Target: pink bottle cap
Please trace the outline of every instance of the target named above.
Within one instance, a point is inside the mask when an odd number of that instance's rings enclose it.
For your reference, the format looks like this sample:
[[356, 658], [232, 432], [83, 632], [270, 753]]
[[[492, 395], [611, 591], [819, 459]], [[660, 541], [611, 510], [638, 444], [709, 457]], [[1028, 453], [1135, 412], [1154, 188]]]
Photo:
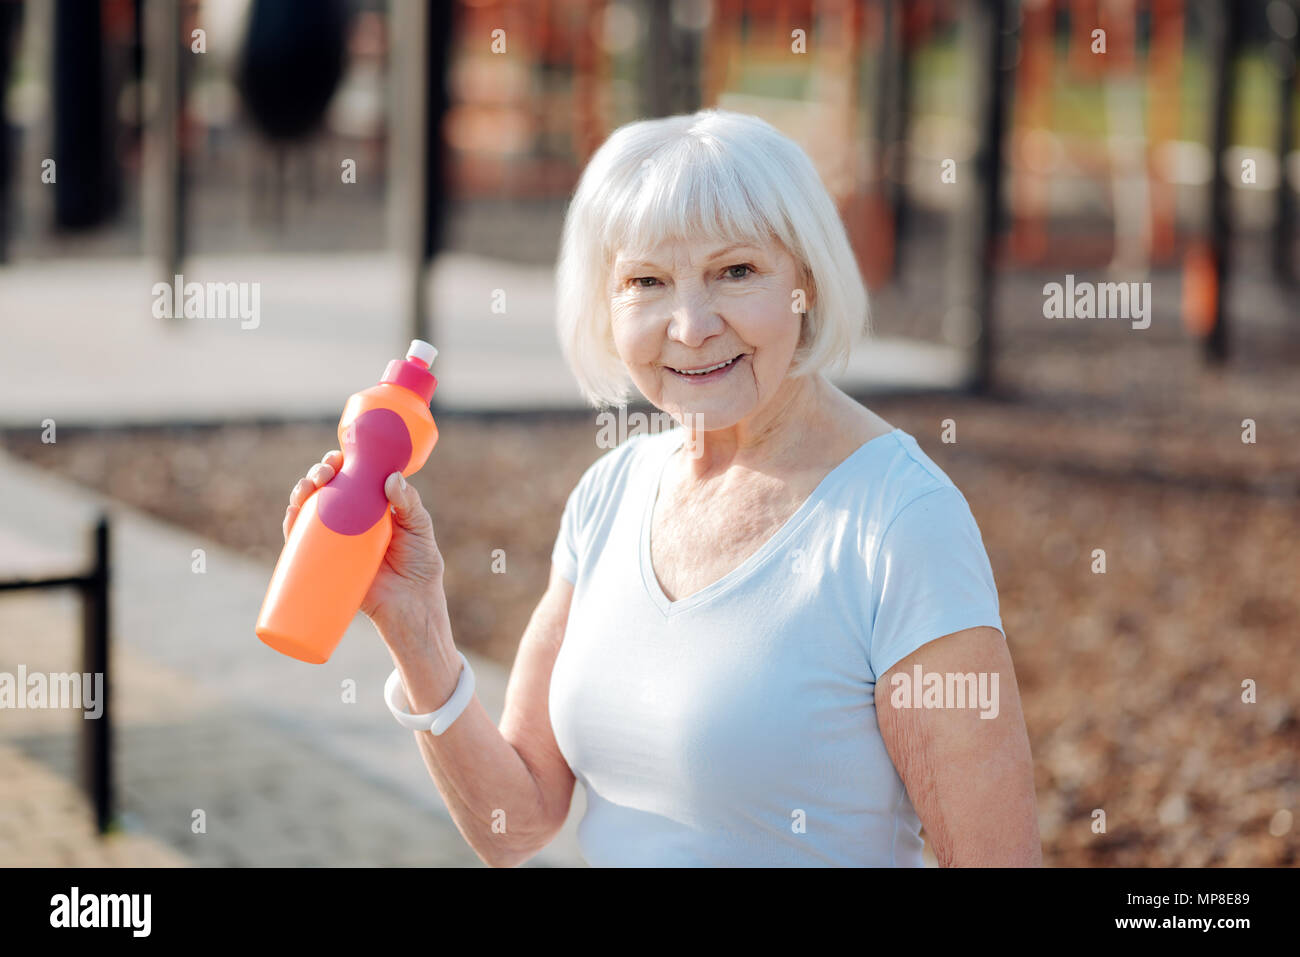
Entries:
[[392, 383], [406, 388], [422, 397], [426, 404], [430, 402], [438, 382], [429, 369], [437, 354], [437, 349], [424, 340], [412, 340], [405, 359], [390, 361], [381, 379], [381, 383]]

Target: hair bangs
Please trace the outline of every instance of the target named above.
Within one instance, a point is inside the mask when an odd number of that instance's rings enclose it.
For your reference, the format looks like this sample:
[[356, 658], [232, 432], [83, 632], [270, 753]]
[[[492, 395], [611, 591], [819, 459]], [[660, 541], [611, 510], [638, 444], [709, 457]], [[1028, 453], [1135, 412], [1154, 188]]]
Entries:
[[764, 209], [754, 193], [744, 187], [745, 172], [737, 168], [735, 155], [711, 148], [700, 140], [686, 139], [660, 151], [641, 164], [641, 176], [628, 184], [624, 200], [613, 205], [619, 212], [606, 223], [605, 250], [611, 259], [620, 251], [644, 254], [664, 243], [715, 240], [718, 244], [740, 242], [760, 244], [779, 234], [771, 216], [779, 211]]

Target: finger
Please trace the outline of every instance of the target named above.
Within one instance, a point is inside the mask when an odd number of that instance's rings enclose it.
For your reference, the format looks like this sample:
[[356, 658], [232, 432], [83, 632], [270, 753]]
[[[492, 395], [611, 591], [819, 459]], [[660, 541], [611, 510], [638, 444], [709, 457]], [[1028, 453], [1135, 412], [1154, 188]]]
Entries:
[[291, 492], [289, 502], [290, 506], [300, 507], [317, 487], [309, 479], [304, 477], [298, 481]]
[[339, 450], [334, 450], [327, 453], [322, 460], [323, 463], [330, 466], [336, 473], [342, 468], [344, 459], [343, 453]]
[[427, 512], [422, 506], [418, 491], [406, 480], [400, 471], [390, 474], [386, 480], [384, 488], [386, 496], [393, 507], [394, 521], [403, 528], [425, 530], [432, 524]]
[[400, 471], [395, 471], [387, 476], [384, 487], [385, 494], [390, 504], [398, 508], [406, 507], [407, 502], [406, 494], [411, 488]]
[[336, 475], [336, 470], [329, 464], [323, 462], [315, 465], [308, 472], [307, 477], [318, 489], [327, 483]]
[[286, 513], [282, 525], [282, 530], [285, 541], [287, 542], [289, 533], [300, 510], [296, 507], [290, 506], [286, 509]]

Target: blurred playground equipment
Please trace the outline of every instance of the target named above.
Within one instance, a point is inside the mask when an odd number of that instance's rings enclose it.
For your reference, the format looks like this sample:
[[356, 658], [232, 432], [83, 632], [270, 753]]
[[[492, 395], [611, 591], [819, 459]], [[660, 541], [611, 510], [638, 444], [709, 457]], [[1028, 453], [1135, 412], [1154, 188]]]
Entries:
[[[32, 0], [4, 5], [0, 18], [0, 73], [9, 88], [8, 147], [0, 164], [0, 257], [55, 256], [86, 231], [118, 235], [114, 249], [143, 252], [167, 280], [196, 249], [385, 248], [403, 262], [401, 303], [410, 338], [433, 334], [423, 279], [432, 256], [449, 247], [536, 265], [550, 263], [565, 203], [588, 156], [612, 129], [632, 119], [718, 106], [764, 116], [808, 149], [842, 211], [868, 285], [878, 290], [900, 280], [910, 250], [944, 263], [943, 340], [973, 356], [970, 386], [991, 387], [998, 271], [1100, 269], [1130, 281], [1166, 269], [1180, 276], [1184, 327], [1216, 362], [1229, 356], [1228, 282], [1234, 229], [1267, 232], [1275, 279], [1294, 283], [1296, 197], [1300, 158], [1295, 148], [1297, 3], [1289, 0], [474, 0], [432, 5], [414, 1], [106, 0], [86, 5]], [[60, 172], [47, 191], [31, 173], [46, 156]], [[351, 192], [325, 188], [339, 176], [360, 186]]]

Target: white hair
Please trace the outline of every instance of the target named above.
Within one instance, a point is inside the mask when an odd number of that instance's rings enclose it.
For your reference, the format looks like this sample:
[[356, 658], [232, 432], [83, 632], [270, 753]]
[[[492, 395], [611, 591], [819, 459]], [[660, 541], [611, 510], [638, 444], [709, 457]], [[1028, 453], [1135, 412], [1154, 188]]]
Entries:
[[763, 244], [776, 238], [799, 264], [800, 283], [807, 283], [807, 312], [789, 375], [806, 375], [847, 360], [855, 335], [869, 327], [867, 293], [841, 219], [811, 160], [797, 144], [756, 116], [710, 108], [691, 114], [631, 122], [615, 130], [587, 162], [566, 215], [556, 271], [557, 325], [562, 350], [586, 398], [597, 407], [626, 403], [631, 380], [613, 345], [610, 308], [610, 272], [619, 249], [650, 249], [665, 241], [696, 239]]

